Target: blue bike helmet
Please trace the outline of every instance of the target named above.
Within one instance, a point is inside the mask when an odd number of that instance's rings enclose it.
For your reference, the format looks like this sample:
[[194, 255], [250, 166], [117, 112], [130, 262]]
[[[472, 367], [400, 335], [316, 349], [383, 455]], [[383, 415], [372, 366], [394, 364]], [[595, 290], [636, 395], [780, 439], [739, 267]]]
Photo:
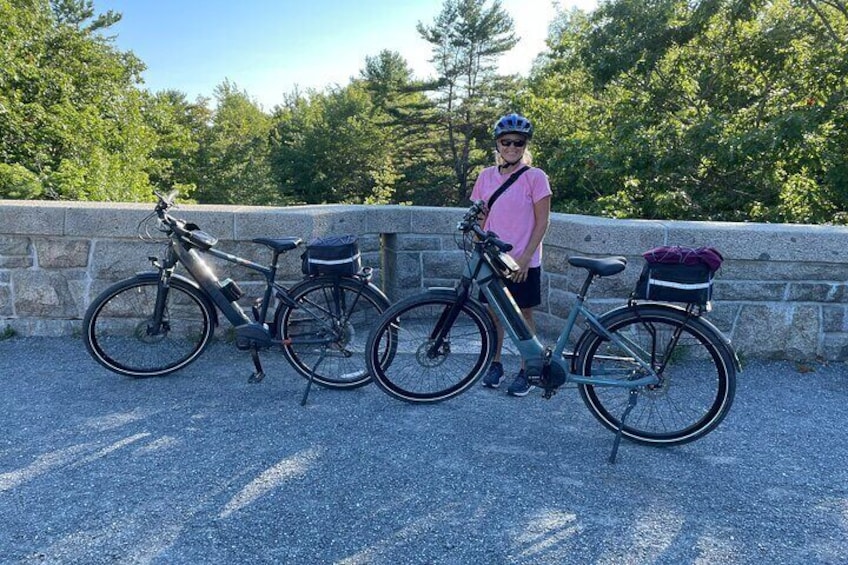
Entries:
[[526, 118], [516, 113], [511, 113], [500, 118], [497, 122], [494, 128], [494, 138], [497, 139], [503, 135], [510, 133], [515, 133], [525, 135], [528, 140], [532, 138], [533, 132], [533, 127], [530, 121]]

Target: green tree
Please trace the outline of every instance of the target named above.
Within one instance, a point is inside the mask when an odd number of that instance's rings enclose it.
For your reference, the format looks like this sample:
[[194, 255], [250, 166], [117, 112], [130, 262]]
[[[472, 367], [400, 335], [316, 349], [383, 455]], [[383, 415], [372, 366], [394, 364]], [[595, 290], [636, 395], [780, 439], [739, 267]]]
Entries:
[[496, 97], [496, 63], [499, 57], [514, 47], [518, 40], [514, 33], [513, 21], [496, 0], [489, 7], [487, 0], [446, 0], [440, 13], [430, 26], [418, 23], [418, 33], [432, 45], [433, 61], [438, 75], [437, 102], [440, 108], [447, 148], [455, 178], [455, 193], [448, 203], [454, 204], [465, 200], [469, 192], [469, 183], [472, 170], [486, 163], [488, 151], [480, 148], [490, 146], [490, 127], [503, 107], [492, 102]]
[[[842, 1], [712, 2], [620, 0], [605, 3], [581, 24], [563, 28], [552, 39], [548, 60], [531, 80], [532, 104], [556, 109], [560, 120], [571, 117], [567, 131], [551, 132], [552, 143], [544, 145], [541, 164], [555, 173], [555, 207], [629, 217], [813, 222], [844, 221], [848, 191], [844, 154], [846, 135], [846, 96], [848, 19]], [[540, 146], [547, 135], [547, 126], [540, 128]], [[639, 33], [624, 33], [638, 24]]]
[[372, 118], [374, 109], [370, 96], [359, 82], [354, 82], [346, 87], [331, 89], [324, 92], [311, 92], [308, 96], [296, 94], [288, 99], [284, 105], [278, 108], [275, 115], [273, 162], [274, 176], [282, 192], [289, 201], [311, 204], [342, 202], [348, 203], [387, 202], [393, 198], [394, 185], [399, 175], [393, 159], [389, 131]]
[[385, 132], [386, 138], [390, 140], [388, 147], [398, 176], [394, 184], [391, 201], [413, 203], [421, 205], [438, 205], [451, 200], [454, 192], [452, 187], [453, 171], [442, 158], [444, 146], [438, 111], [435, 105], [424, 93], [432, 88], [431, 84], [414, 79], [405, 59], [396, 52], [384, 50], [378, 56], [366, 58], [366, 66], [361, 72], [361, 83], [371, 97], [372, 105], [370, 119]]
[[71, 26], [87, 34], [103, 29], [108, 28], [121, 20], [122, 15], [111, 10], [103, 14], [96, 14], [93, 4], [93, 0], [50, 0], [50, 4], [58, 24]]
[[[100, 34], [121, 17], [111, 12], [95, 17], [91, 1], [0, 0], [0, 162], [25, 168], [43, 187], [40, 197], [101, 200], [138, 200], [148, 197], [150, 187], [146, 171], [150, 164], [148, 155], [156, 144], [156, 135], [143, 123], [143, 98], [137, 87], [144, 66], [134, 55], [116, 50], [109, 39]], [[7, 185], [0, 187], [0, 196], [11, 197], [15, 191]]]
[[273, 180], [270, 159], [270, 136], [272, 120], [247, 93], [229, 81], [225, 81], [215, 89], [216, 109], [212, 117], [212, 123], [207, 140], [199, 150], [198, 162], [201, 172], [197, 177], [198, 186], [195, 195], [199, 202], [206, 203], [258, 205], [284, 203]]
[[579, 51], [590, 29], [589, 16], [581, 10], [573, 9], [560, 12], [551, 26], [548, 44], [549, 49], [535, 66], [526, 89], [517, 97], [517, 105], [527, 115], [532, 116], [535, 129], [533, 148], [534, 163], [542, 167], [547, 173], [554, 191], [553, 204], [558, 211], [573, 213], [596, 213], [595, 200], [606, 193], [603, 187], [610, 181], [598, 176], [599, 164], [606, 160], [604, 139], [598, 128], [606, 109], [593, 88], [593, 79], [580, 58]]
[[208, 164], [205, 150], [212, 145], [212, 132], [213, 112], [209, 107], [209, 100], [201, 97], [194, 102], [189, 102], [184, 93], [173, 90], [165, 90], [150, 96], [147, 101], [144, 114], [147, 123], [156, 133], [158, 140], [155, 148], [151, 154], [151, 166], [148, 171], [151, 182], [155, 187], [166, 192], [178, 188], [184, 197], [189, 197], [204, 177], [204, 171]]

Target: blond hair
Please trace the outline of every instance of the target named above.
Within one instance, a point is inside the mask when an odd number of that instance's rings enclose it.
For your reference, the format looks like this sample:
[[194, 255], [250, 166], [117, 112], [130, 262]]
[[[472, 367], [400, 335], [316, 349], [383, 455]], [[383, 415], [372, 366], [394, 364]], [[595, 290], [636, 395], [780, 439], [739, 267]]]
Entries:
[[[526, 164], [524, 165], [532, 166], [532, 155], [529, 147], [525, 147], [524, 153], [522, 154], [521, 163]], [[495, 162], [497, 166], [501, 167], [507, 164], [500, 154], [497, 149], [494, 151], [495, 157]]]

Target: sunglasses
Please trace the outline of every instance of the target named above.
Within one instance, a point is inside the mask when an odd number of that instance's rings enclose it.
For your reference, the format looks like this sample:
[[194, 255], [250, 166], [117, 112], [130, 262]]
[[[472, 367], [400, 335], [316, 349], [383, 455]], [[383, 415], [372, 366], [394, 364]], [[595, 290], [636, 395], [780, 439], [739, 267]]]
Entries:
[[507, 147], [514, 146], [520, 148], [526, 146], [526, 140], [518, 140], [500, 139], [499, 144], [503, 147]]

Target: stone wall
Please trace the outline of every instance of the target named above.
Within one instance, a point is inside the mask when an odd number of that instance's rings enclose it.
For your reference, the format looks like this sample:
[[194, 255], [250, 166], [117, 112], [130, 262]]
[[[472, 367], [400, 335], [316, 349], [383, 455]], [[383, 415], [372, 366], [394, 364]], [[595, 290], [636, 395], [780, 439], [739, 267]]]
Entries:
[[[731, 338], [743, 359], [756, 357], [802, 359], [848, 360], [848, 293], [845, 286], [848, 279], [848, 228], [819, 226], [613, 220], [555, 213], [546, 240], [543, 285], [544, 302], [539, 313], [539, 328], [547, 334], [557, 331], [584, 273], [567, 265], [568, 255], [625, 255], [631, 260], [623, 274], [601, 280], [593, 287], [591, 305], [599, 312], [623, 302], [635, 284], [642, 266], [641, 252], [657, 245], [713, 245], [722, 251], [726, 259], [717, 279], [713, 308], [708, 317]], [[144, 241], [137, 236], [139, 223], [153, 208], [147, 204], [66, 203], [0, 200], [0, 334], [6, 327], [22, 335], [75, 335], [89, 301], [111, 282], [150, 269], [148, 257], [161, 254], [164, 240]], [[330, 233], [359, 233], [365, 262], [376, 267], [376, 280], [394, 300], [431, 286], [453, 285], [465, 259], [454, 238], [456, 221], [463, 215], [460, 209], [383, 206], [316, 206], [281, 208], [194, 206], [179, 207], [176, 214], [196, 223], [219, 238], [221, 249], [267, 263], [268, 251], [248, 241], [253, 237], [294, 235], [307, 239]], [[232, 277], [253, 296], [262, 283], [243, 268], [215, 263], [218, 275]], [[299, 252], [285, 256], [279, 273], [282, 281], [293, 282], [301, 278]]]

